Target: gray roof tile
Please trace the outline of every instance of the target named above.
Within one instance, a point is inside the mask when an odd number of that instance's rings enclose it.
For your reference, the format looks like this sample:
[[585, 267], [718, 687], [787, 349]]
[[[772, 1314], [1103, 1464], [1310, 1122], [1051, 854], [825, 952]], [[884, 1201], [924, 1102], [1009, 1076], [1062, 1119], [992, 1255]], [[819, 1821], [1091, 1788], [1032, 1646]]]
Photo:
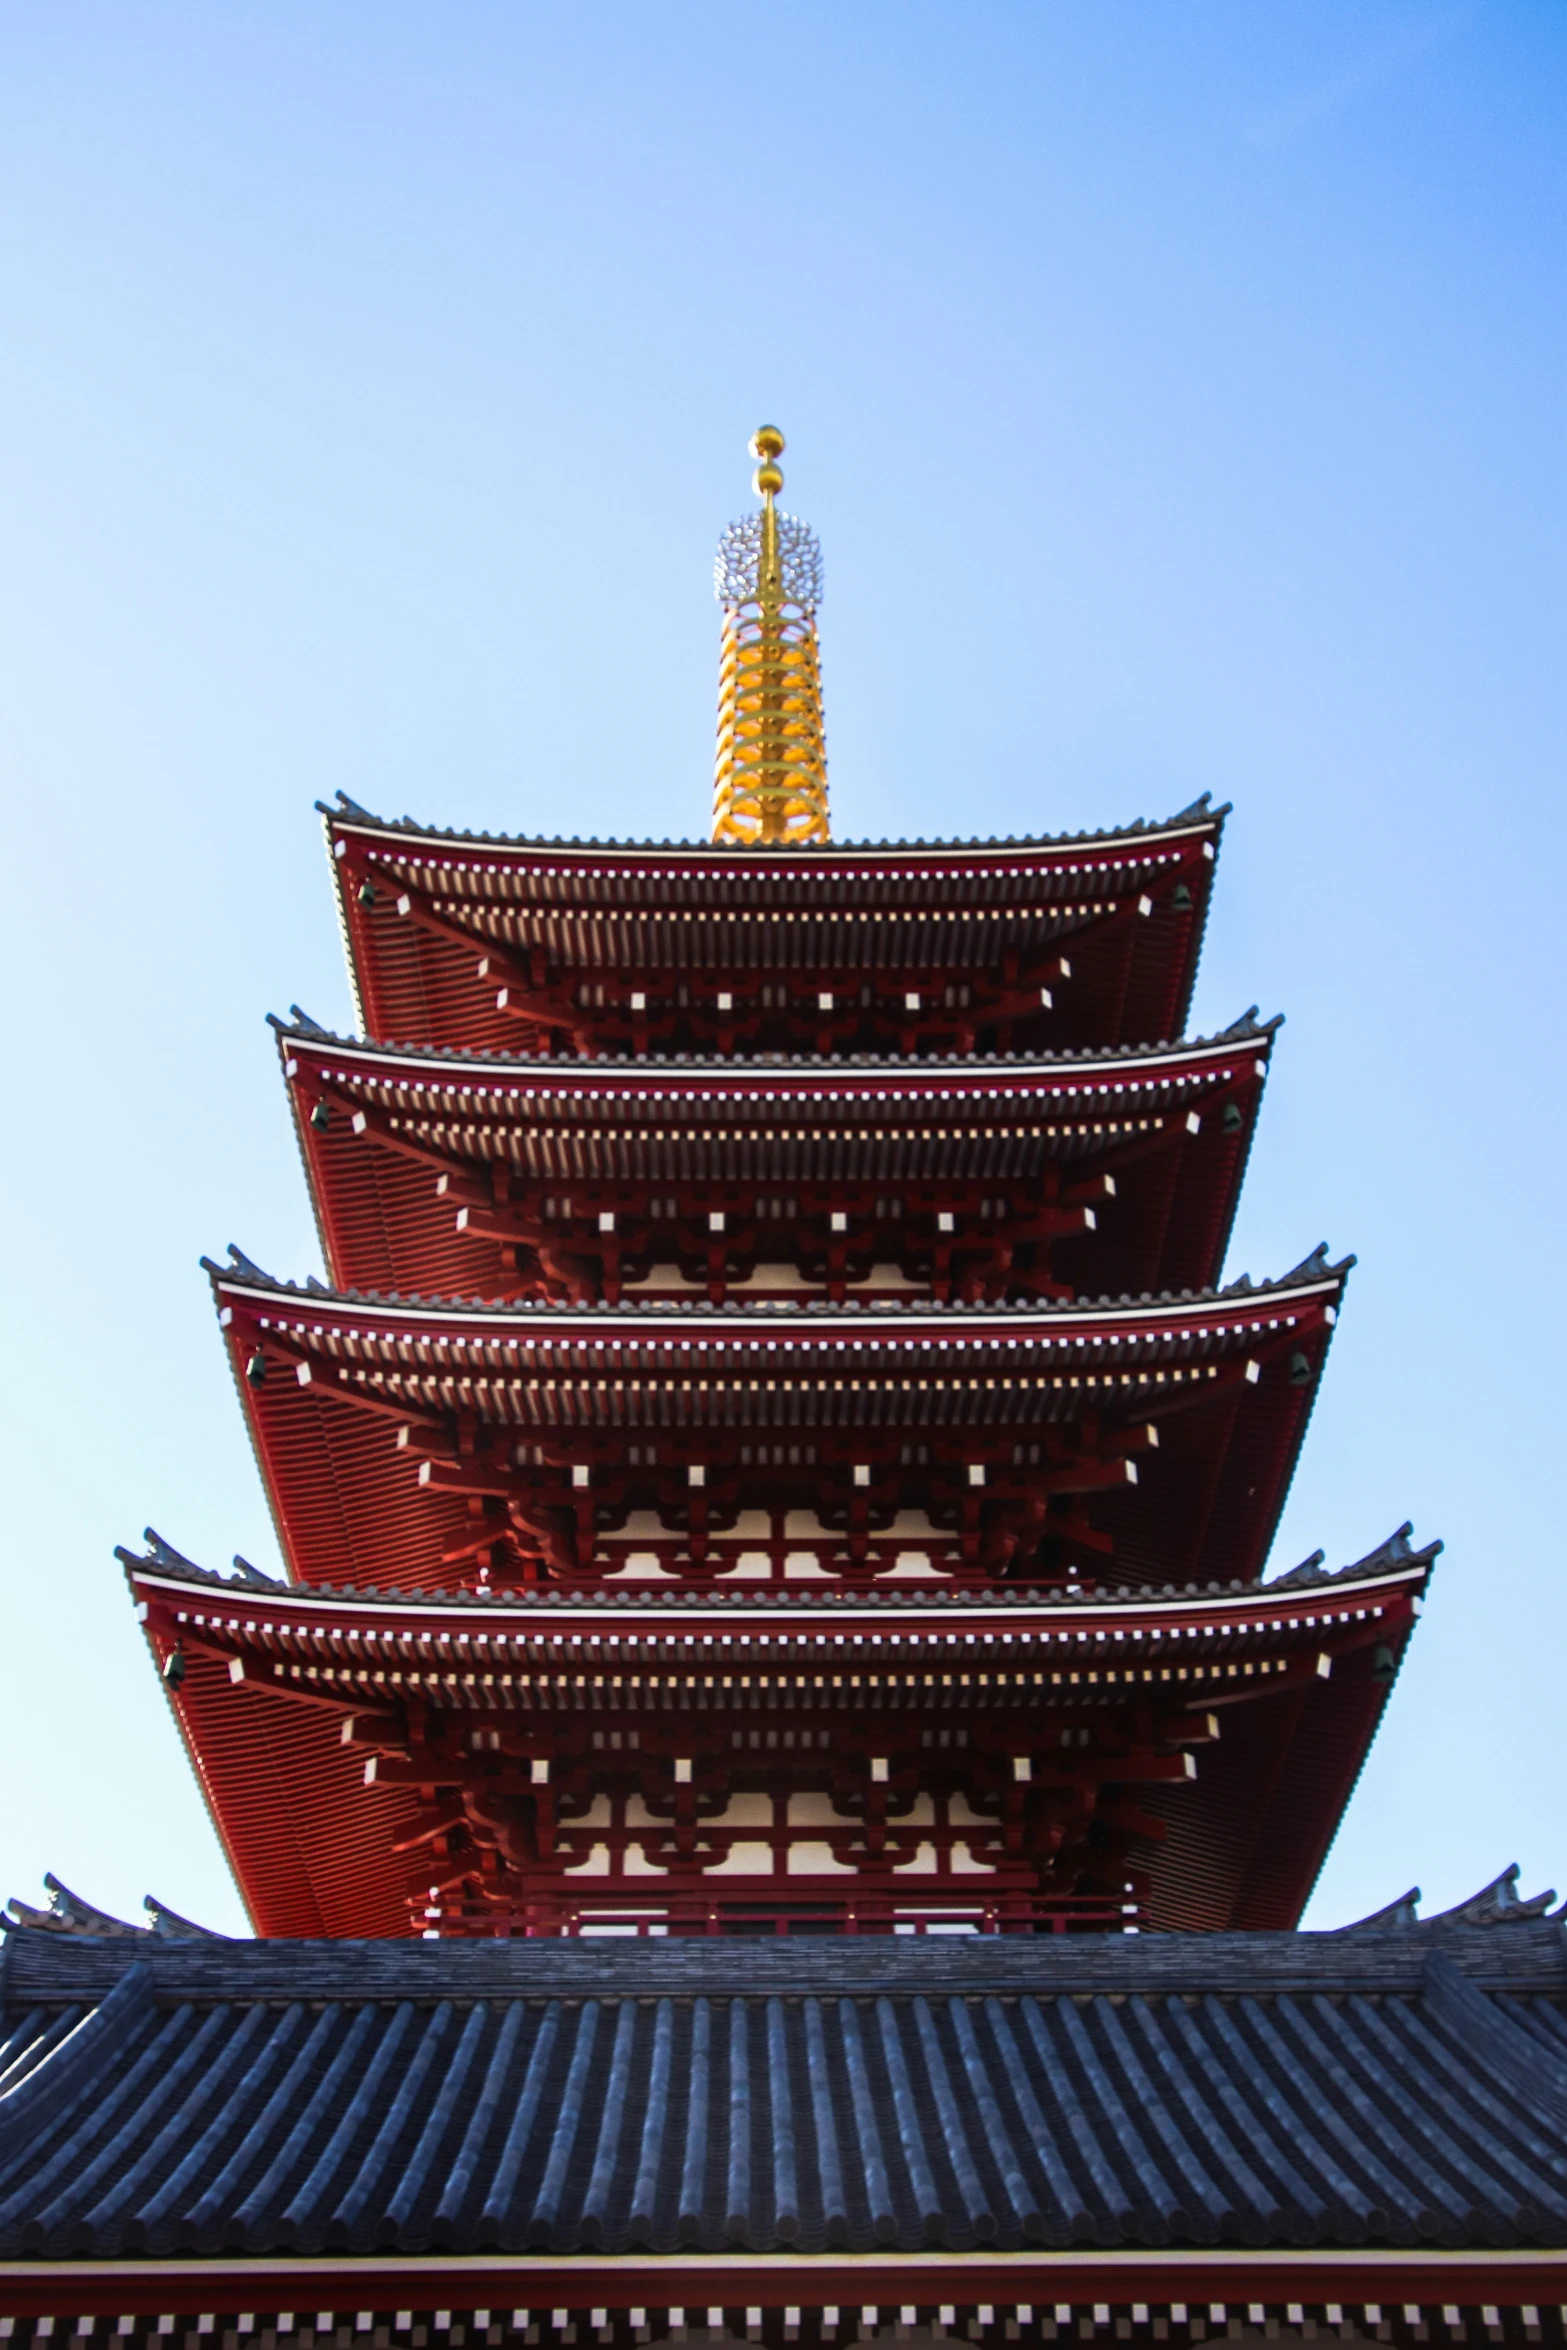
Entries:
[[1503, 1933], [1459, 1925], [1434, 1942], [1408, 1930], [1363, 1934], [812, 1944], [808, 1971], [792, 1943], [252, 1944], [13, 1929], [8, 1938], [0, 2085], [0, 2258], [416, 2250], [916, 2249], [1130, 2244], [1567, 2243], [1567, 1956], [1559, 1924], [1527, 1916]]

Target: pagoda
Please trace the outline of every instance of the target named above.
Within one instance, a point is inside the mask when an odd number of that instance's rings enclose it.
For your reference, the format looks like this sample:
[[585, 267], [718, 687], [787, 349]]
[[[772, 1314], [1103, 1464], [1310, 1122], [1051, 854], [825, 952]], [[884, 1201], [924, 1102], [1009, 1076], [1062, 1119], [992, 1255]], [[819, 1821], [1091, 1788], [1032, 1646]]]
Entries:
[[67, 1891], [0, 1919], [0, 2345], [159, 2350], [1122, 2350], [1273, 2350], [1278, 2344], [1567, 2348], [1567, 1913], [1505, 1873], [1457, 1908], [1423, 1918], [1415, 1890], [1340, 1932], [1297, 1921], [1395, 1679], [1437, 1553], [1401, 1530], [1355, 1564], [1266, 1569], [1350, 1270], [1320, 1248], [1273, 1281], [1220, 1280], [1277, 1028], [1252, 1012], [1207, 1039], [1184, 1034], [1225, 812], [1054, 840], [840, 845], [829, 837], [813, 535], [779, 510], [781, 435], [754, 441], [760, 509], [724, 534], [718, 772], [711, 843], [626, 845], [444, 835], [343, 804], [323, 812], [360, 1029], [339, 1039], [295, 1011], [276, 1036], [330, 1278], [290, 1285], [234, 1252], [207, 1270], [288, 1573], [204, 1570], [154, 1536], [124, 1567], [171, 1704], [257, 1932], [230, 1941], [153, 1902], [134, 1927]]
[[1013, 1933], [1293, 1927], [1386, 1703], [1435, 1555], [1399, 1534], [1353, 1566], [1262, 1578], [1353, 1261], [1317, 1249], [1277, 1280], [1219, 1282], [1278, 1026], [1249, 1012], [1211, 1038], [1184, 1033], [1226, 814], [1201, 800], [1168, 820], [1061, 838], [860, 845], [831, 840], [818, 638], [823, 565], [814, 533], [779, 507], [781, 434], [755, 437], [757, 509], [722, 537], [719, 743], [711, 841], [656, 845], [481, 837], [379, 819], [346, 799], [322, 812], [360, 1032], [339, 1039], [297, 1010], [275, 1030], [329, 1280], [277, 1281], [236, 1252], [207, 1271], [289, 1578], [208, 1575], [157, 1540], [125, 1566], [166, 1689], [255, 1927], [267, 1937]]

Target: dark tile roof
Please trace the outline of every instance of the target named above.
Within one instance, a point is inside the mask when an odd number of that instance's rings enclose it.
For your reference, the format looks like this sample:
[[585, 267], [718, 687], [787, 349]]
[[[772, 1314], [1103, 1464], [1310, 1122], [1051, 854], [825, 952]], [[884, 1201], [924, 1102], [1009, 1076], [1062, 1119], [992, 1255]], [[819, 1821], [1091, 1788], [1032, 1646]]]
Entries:
[[[972, 1586], [935, 1582], [913, 1586], [879, 1584], [868, 1593], [848, 1585], [721, 1584], [665, 1590], [656, 1584], [575, 1586], [548, 1582], [484, 1593], [465, 1587], [404, 1592], [348, 1582], [289, 1584], [235, 1554], [232, 1573], [202, 1567], [179, 1552], [150, 1526], [143, 1530], [144, 1554], [117, 1545], [115, 1553], [133, 1582], [137, 1570], [150, 1570], [200, 1589], [230, 1593], [246, 1586], [308, 1605], [311, 1600], [360, 1599], [376, 1607], [446, 1607], [517, 1616], [579, 1608], [593, 1614], [650, 1609], [784, 1613], [801, 1618], [859, 1612], [923, 1614], [951, 1609], [970, 1614], [1040, 1606], [1087, 1614], [1110, 1608], [1154, 1609], [1162, 1602], [1191, 1603], [1375, 1581], [1409, 1568], [1432, 1567], [1445, 1546], [1438, 1539], [1417, 1548], [1409, 1540], [1413, 1528], [1408, 1521], [1361, 1559], [1329, 1570], [1320, 1549], [1285, 1574], [1250, 1581], [1171, 1583], [1122, 1589], [1093, 1584], [1040, 1588], [1020, 1583]], [[1409, 1924], [1418, 1888], [1366, 1924]]]
[[0, 2258], [446, 2249], [949, 2248], [1137, 2244], [1567, 2243], [1567, 1959], [1560, 1922], [1524, 1917], [1511, 1925], [1333, 1935], [789, 1942], [242, 1943], [14, 1928], [7, 1938], [0, 2065]]
[[937, 1083], [947, 1071], [1009, 1074], [1146, 1060], [1167, 1061], [1225, 1045], [1269, 1046], [1286, 1017], [1279, 1013], [1262, 1020], [1255, 1004], [1220, 1031], [1173, 1040], [1074, 1046], [1034, 1052], [932, 1053], [913, 1061], [895, 1054], [776, 1052], [745, 1056], [720, 1056], [685, 1052], [637, 1054], [613, 1051], [582, 1061], [462, 1047], [439, 1047], [372, 1040], [330, 1030], [294, 1003], [287, 1021], [269, 1012], [266, 1019], [280, 1040], [361, 1052], [386, 1060], [485, 1067], [508, 1073], [534, 1071], [560, 1089], [590, 1078], [623, 1074], [640, 1081], [663, 1076], [712, 1074], [747, 1083], [789, 1072], [847, 1078], [863, 1074]]
[[831, 1322], [931, 1317], [970, 1322], [1004, 1335], [1009, 1325], [1079, 1318], [1119, 1307], [1213, 1306], [1247, 1298], [1261, 1302], [1311, 1284], [1345, 1280], [1358, 1261], [1352, 1253], [1332, 1262], [1324, 1241], [1285, 1274], [1258, 1282], [1245, 1273], [1219, 1287], [1132, 1296], [1034, 1300], [1025, 1305], [948, 1303], [937, 1300], [833, 1303], [815, 1298], [778, 1301], [727, 1300], [723, 1306], [681, 1299], [572, 1304], [532, 1298], [521, 1300], [409, 1296], [393, 1292], [335, 1290], [312, 1275], [301, 1284], [270, 1275], [230, 1241], [227, 1266], [205, 1256], [199, 1261], [214, 1284], [240, 1282], [287, 1298], [399, 1310], [416, 1309], [538, 1322], [592, 1320], [637, 1324], [678, 1316], [760, 1323], [776, 1313]]
[[0, 1915], [0, 1927], [10, 1928], [16, 1923], [60, 1933], [116, 1940], [141, 1940], [150, 1934], [167, 1939], [230, 1940], [184, 1917], [150, 1894], [143, 1899], [147, 1920], [145, 1926], [122, 1920], [83, 1900], [50, 1871], [45, 1873], [47, 1908], [36, 1909], [12, 1896], [8, 1906], [12, 1916]]
[[408, 815], [393, 820], [373, 814], [339, 790], [335, 803], [316, 802], [317, 810], [330, 823], [367, 824], [380, 831], [470, 845], [546, 851], [675, 851], [685, 855], [707, 855], [719, 861], [741, 857], [783, 862], [826, 862], [836, 853], [872, 853], [883, 850], [951, 852], [1067, 848], [1165, 833], [1203, 823], [1219, 826], [1232, 810], [1229, 802], [1213, 808], [1208, 791], [1167, 819], [1136, 819], [1122, 825], [1066, 834], [874, 841], [839, 838], [820, 843], [756, 843], [741, 848], [709, 839], [607, 840], [484, 833], [425, 824]]
[[1545, 1916], [1555, 1898], [1554, 1890], [1523, 1899], [1517, 1892], [1518, 1864], [1514, 1863], [1475, 1895], [1446, 1911], [1422, 1918], [1419, 1914], [1420, 1888], [1416, 1886], [1380, 1910], [1337, 1931], [1352, 1934], [1380, 1933], [1399, 1929], [1416, 1930], [1427, 1935], [1449, 1933], [1459, 1928], [1522, 1924]]

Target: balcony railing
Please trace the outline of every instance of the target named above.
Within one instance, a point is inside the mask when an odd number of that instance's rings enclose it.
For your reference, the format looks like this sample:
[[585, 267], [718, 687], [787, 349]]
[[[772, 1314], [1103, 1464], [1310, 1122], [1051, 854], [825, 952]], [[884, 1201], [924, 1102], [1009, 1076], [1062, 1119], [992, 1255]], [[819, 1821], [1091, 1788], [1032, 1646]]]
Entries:
[[769, 1903], [672, 1894], [654, 1904], [552, 1899], [522, 1904], [509, 1913], [468, 1903], [432, 1903], [424, 1914], [424, 1933], [441, 1938], [541, 1937], [690, 1938], [872, 1935], [1137, 1933], [1149, 1929], [1145, 1905], [1112, 1895], [1042, 1895], [1007, 1893], [986, 1898], [920, 1903], [871, 1898]]

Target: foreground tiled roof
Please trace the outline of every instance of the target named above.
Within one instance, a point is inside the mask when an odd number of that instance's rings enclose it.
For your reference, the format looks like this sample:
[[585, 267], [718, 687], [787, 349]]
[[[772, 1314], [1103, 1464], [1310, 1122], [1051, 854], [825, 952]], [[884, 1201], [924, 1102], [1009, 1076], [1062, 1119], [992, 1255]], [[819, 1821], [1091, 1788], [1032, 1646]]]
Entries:
[[887, 1941], [406, 1944], [236, 1943], [167, 1935], [15, 1928], [7, 1935], [0, 2063], [0, 2254], [9, 2259], [331, 2251], [826, 2250], [1125, 2245], [1567, 2244], [1567, 1958], [1561, 1922], [1510, 1896], [1510, 1877], [1446, 1922], [1323, 1935]]

